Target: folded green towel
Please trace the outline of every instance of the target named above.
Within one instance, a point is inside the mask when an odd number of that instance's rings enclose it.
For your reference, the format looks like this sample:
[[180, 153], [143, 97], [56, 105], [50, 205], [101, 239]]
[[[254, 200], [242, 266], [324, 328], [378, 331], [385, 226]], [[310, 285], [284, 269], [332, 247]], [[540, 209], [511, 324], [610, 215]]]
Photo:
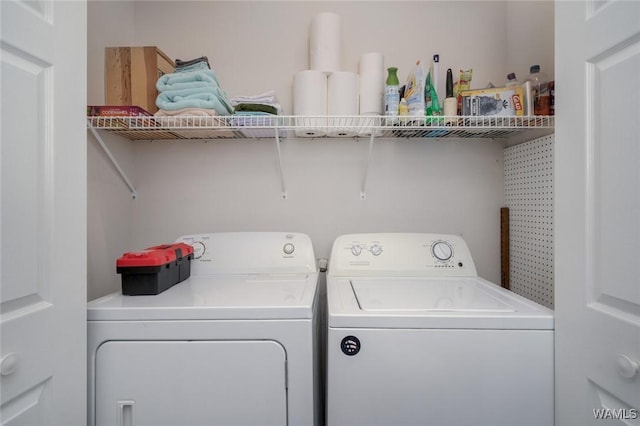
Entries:
[[239, 103], [235, 108], [235, 112], [263, 112], [276, 115], [277, 114], [277, 110], [274, 106], [262, 104], [246, 103]]

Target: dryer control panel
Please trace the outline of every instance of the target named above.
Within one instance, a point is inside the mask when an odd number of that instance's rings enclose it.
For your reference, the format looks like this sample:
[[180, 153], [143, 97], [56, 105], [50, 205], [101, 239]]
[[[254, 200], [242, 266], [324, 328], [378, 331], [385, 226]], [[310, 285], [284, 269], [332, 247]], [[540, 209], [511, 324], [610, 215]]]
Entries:
[[194, 259], [191, 266], [191, 275], [230, 274], [301, 273], [318, 272], [312, 242], [307, 235], [299, 233], [269, 232], [228, 232], [226, 233], [206, 233], [182, 236], [177, 240], [191, 245], [194, 249]]
[[332, 276], [458, 276], [475, 277], [477, 273], [469, 250], [465, 242], [460, 236], [443, 234], [409, 233], [373, 233], [371, 234], [354, 234], [342, 235], [335, 240], [332, 251], [328, 274]]

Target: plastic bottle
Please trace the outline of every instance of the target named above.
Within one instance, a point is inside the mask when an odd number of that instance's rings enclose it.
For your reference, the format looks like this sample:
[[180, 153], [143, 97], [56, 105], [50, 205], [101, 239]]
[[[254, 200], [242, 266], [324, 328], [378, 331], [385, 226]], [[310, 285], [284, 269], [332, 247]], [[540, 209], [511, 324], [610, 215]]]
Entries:
[[393, 123], [397, 120], [399, 104], [400, 100], [399, 95], [399, 81], [397, 75], [397, 67], [388, 67], [388, 76], [386, 80], [385, 91], [385, 114]]
[[403, 97], [402, 97], [399, 104], [398, 112], [400, 117], [400, 121], [404, 123], [408, 122], [407, 121], [407, 117], [409, 114], [409, 109], [408, 104], [405, 98]]
[[548, 77], [544, 73], [540, 71], [540, 65], [532, 65], [530, 68], [530, 74], [526, 81], [530, 82], [531, 86], [531, 97], [533, 105], [533, 114], [529, 113], [527, 115], [549, 115], [550, 111], [550, 95], [548, 85]]
[[516, 77], [516, 74], [512, 72], [507, 75], [507, 81], [505, 85], [505, 87], [516, 87], [520, 85], [520, 84]]

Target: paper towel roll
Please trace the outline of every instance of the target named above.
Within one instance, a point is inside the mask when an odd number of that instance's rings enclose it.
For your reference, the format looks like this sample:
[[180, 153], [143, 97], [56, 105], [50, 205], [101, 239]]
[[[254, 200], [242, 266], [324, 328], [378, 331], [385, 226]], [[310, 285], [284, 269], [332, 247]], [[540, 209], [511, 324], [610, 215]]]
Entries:
[[300, 116], [296, 118], [296, 127], [302, 127], [296, 129], [295, 134], [300, 137], [317, 137], [326, 135], [327, 117], [327, 76], [324, 72], [315, 70], [306, 70], [295, 73], [293, 88], [293, 107], [294, 115]]
[[309, 37], [309, 69], [327, 72], [341, 71], [342, 39], [341, 18], [338, 14], [327, 12], [316, 15], [311, 21]]
[[374, 52], [362, 54], [359, 65], [360, 81], [360, 95], [359, 110], [361, 115], [380, 115], [383, 113], [385, 77], [384, 58], [383, 53]]
[[336, 137], [350, 137], [357, 134], [357, 127], [352, 116], [357, 116], [359, 104], [358, 97], [358, 74], [351, 72], [342, 72], [332, 72], [328, 78], [328, 116], [340, 116], [329, 119], [329, 136]]

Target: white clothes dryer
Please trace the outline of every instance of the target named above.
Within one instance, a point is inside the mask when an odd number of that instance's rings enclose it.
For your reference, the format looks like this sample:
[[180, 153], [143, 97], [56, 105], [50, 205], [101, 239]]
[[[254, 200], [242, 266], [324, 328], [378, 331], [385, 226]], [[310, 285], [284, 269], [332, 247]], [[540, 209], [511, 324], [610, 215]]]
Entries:
[[185, 236], [178, 240], [192, 245], [195, 249], [190, 278], [157, 295], [149, 296], [125, 296], [119, 291], [88, 303], [88, 424], [94, 426], [133, 425], [137, 426], [260, 425], [318, 425], [320, 416], [320, 366], [318, 350], [318, 274], [312, 243], [307, 235], [295, 233], [217, 233]]
[[466, 243], [459, 236], [430, 234], [357, 234], [338, 237], [333, 245], [327, 279], [328, 318], [327, 365], [327, 426], [413, 426], [417, 425], [450, 426], [549, 426], [554, 424], [554, 321], [552, 311], [479, 277]]

